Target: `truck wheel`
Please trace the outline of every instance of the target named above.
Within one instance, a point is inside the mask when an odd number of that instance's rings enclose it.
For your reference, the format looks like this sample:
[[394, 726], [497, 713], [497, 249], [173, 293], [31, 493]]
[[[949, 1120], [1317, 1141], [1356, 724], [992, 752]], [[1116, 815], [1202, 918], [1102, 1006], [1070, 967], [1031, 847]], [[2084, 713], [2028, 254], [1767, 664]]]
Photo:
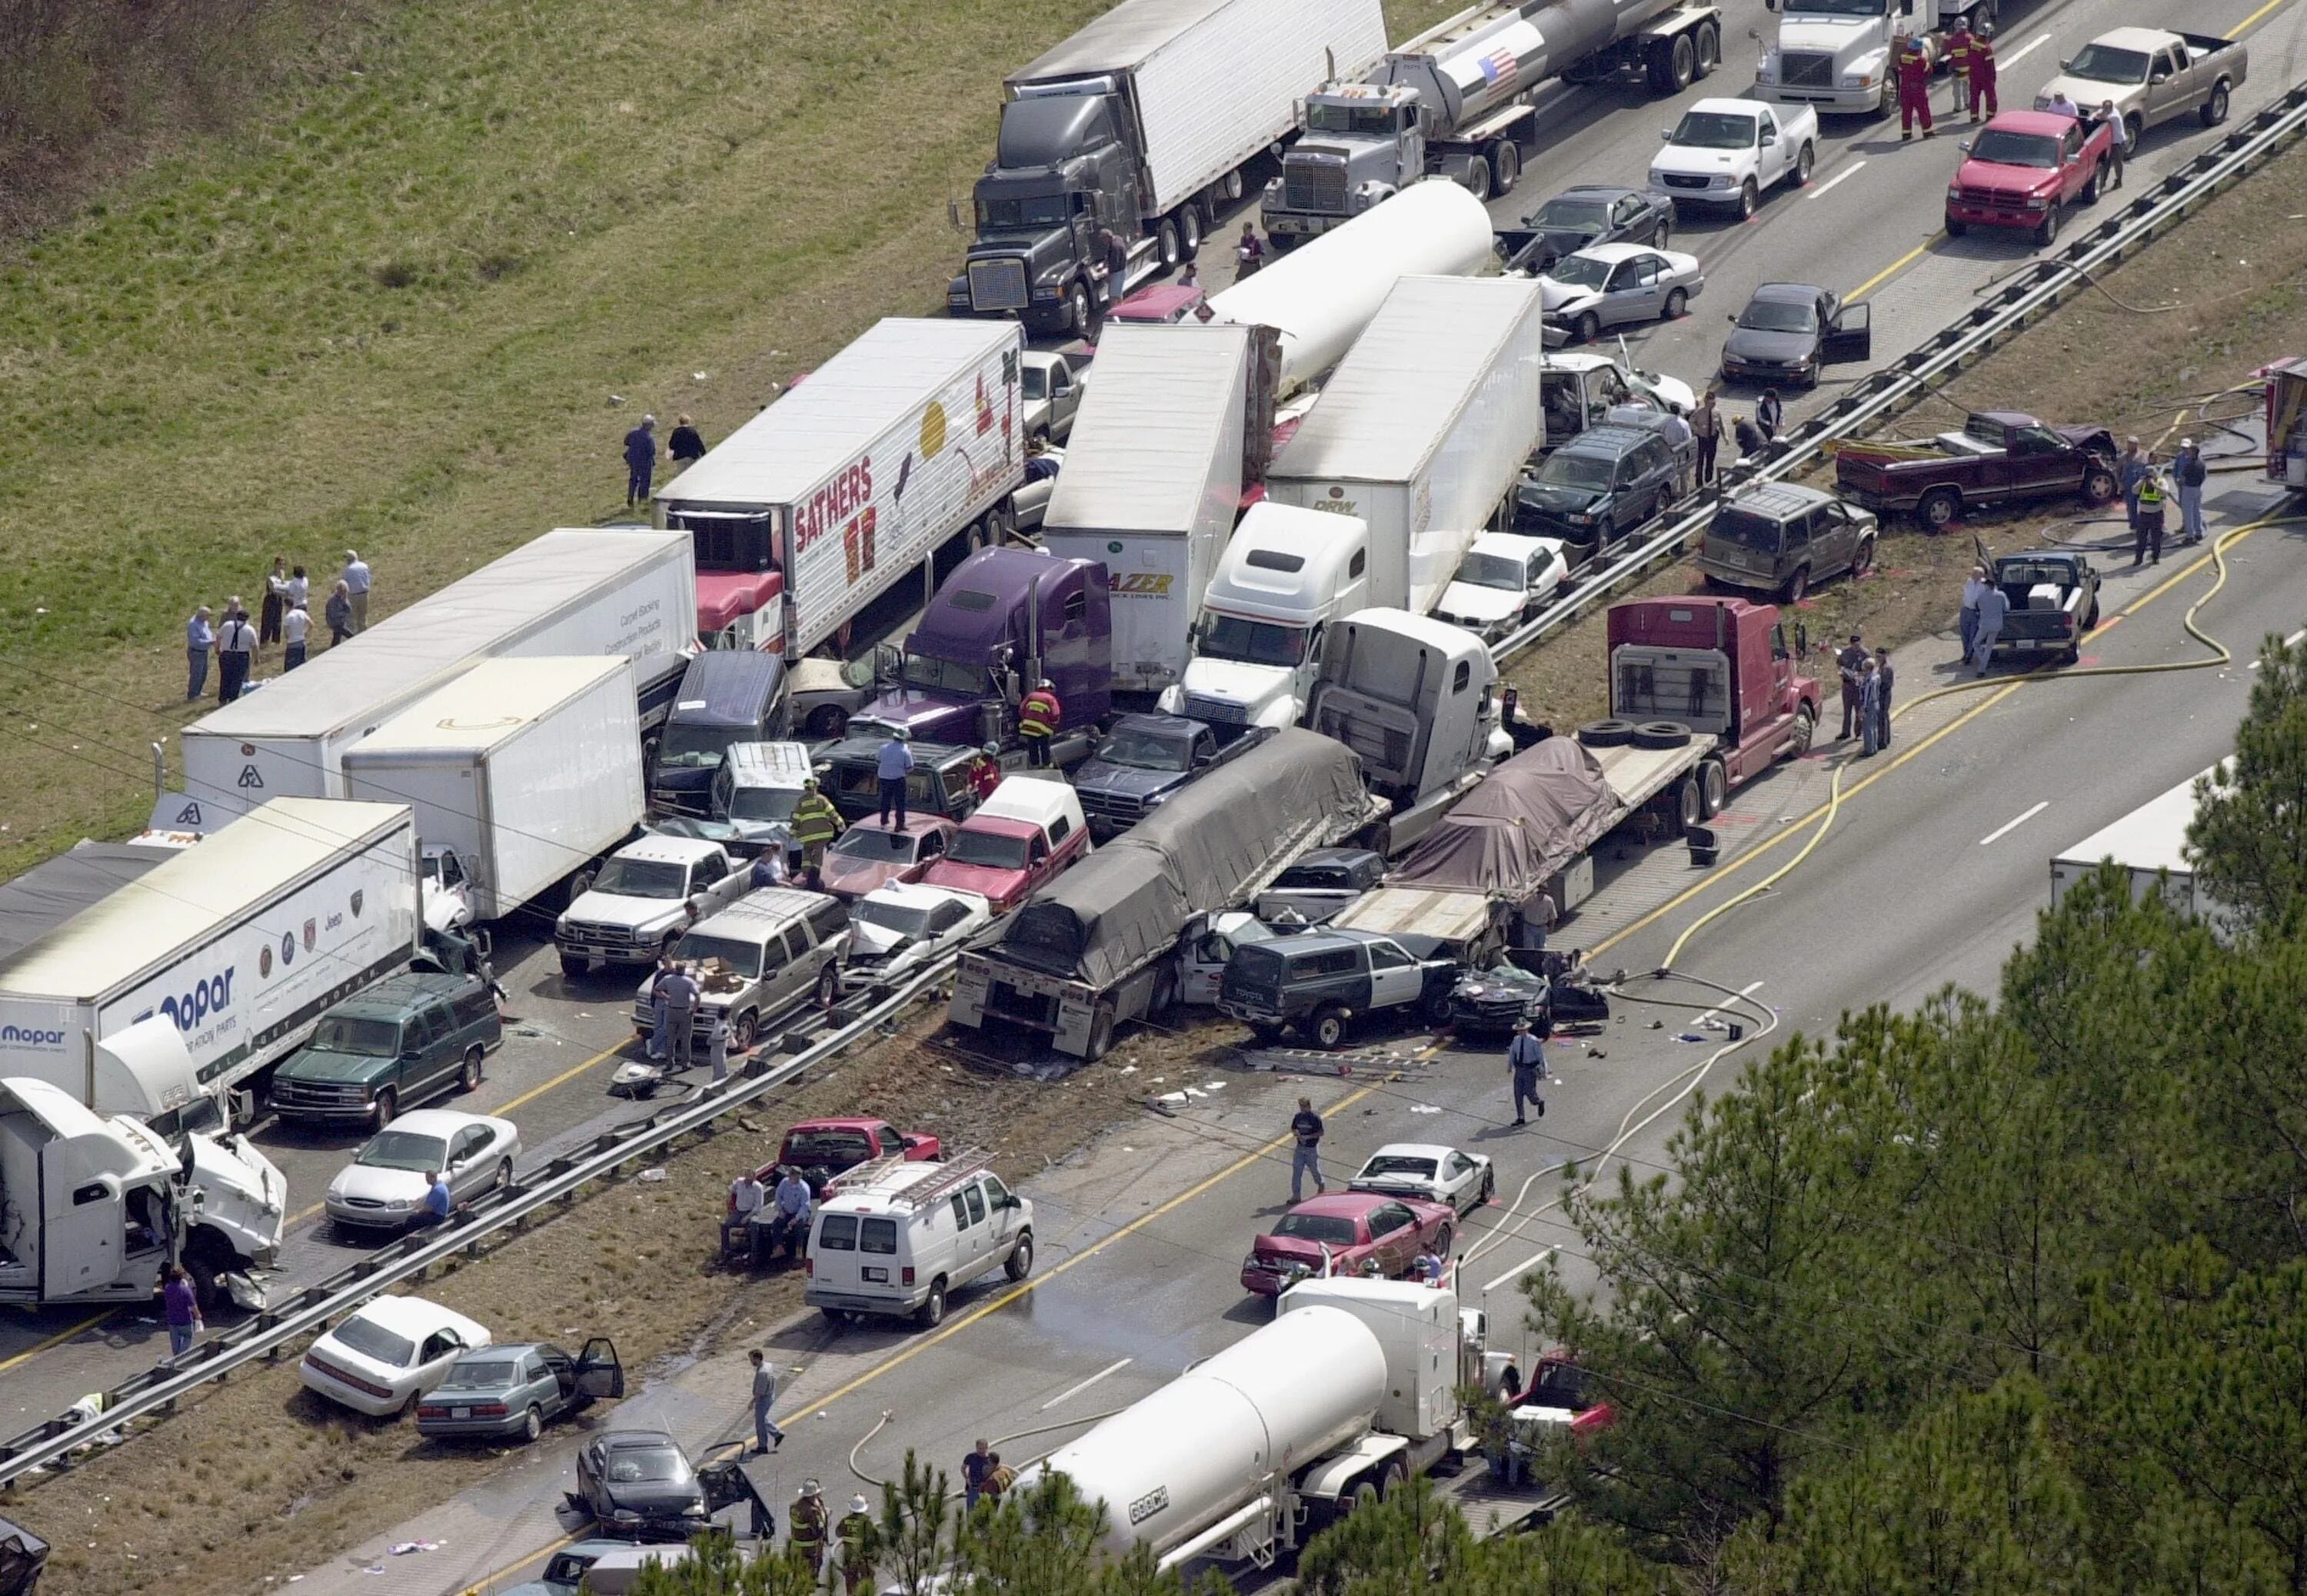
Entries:
[[1795, 186], [1800, 188], [1808, 186], [1814, 166], [1814, 147], [1806, 141], [1801, 149], [1794, 172]]
[[2139, 113], [2131, 113], [2124, 117], [2124, 148], [2126, 154], [2136, 151], [2144, 131], [2143, 115]]
[[1727, 800], [1727, 772], [1721, 760], [1709, 759], [1702, 765], [1698, 773], [1701, 781], [1702, 819], [1711, 820], [1720, 813]]
[[1502, 197], [1512, 192], [1517, 183], [1521, 166], [1520, 149], [1512, 138], [1498, 140], [1491, 148], [1490, 159], [1494, 175], [1494, 189], [1496, 196]]
[[2033, 241], [2037, 247], [2046, 248], [2054, 243], [2059, 233], [2061, 223], [2061, 208], [2054, 200], [2045, 213], [2042, 222], [2034, 231]]
[[1438, 1030], [1448, 1026], [1452, 1017], [1452, 996], [1447, 989], [1438, 989], [1422, 997], [1419, 1006], [1419, 1018], [1430, 1028]]
[[1602, 330], [1599, 314], [1595, 312], [1590, 311], [1579, 316], [1576, 325], [1576, 336], [1582, 344], [1591, 344], [1599, 341]]
[[1703, 790], [1700, 778], [1694, 772], [1684, 780], [1677, 792], [1677, 815], [1679, 832], [1686, 835], [1703, 823]]
[[587, 958], [563, 952], [559, 954], [560, 966], [564, 977], [572, 978], [581, 977], [587, 972], [589, 961]]
[[1807, 567], [1797, 567], [1786, 581], [1781, 589], [1781, 602], [1789, 604], [1798, 603], [1806, 594], [1809, 575]]
[[1633, 722], [1620, 719], [1605, 719], [1587, 723], [1577, 730], [1577, 740], [1587, 747], [1602, 747], [1626, 746], [1633, 741], [1635, 729]]
[[1465, 185], [1477, 200], [1487, 202], [1494, 192], [1490, 167], [1487, 158], [1478, 155], [1470, 160], [1464, 181]]
[[382, 1131], [397, 1115], [397, 1093], [389, 1088], [379, 1091], [371, 1112], [371, 1131]]
[[218, 1272], [206, 1250], [187, 1251], [183, 1261], [197, 1302], [204, 1313], [223, 1307], [224, 1294], [218, 1280]]
[[1950, 215], [1943, 218], [1943, 228], [1950, 237], [1960, 237], [1966, 235], [1968, 231], [1968, 224]]
[[1739, 195], [1737, 213], [1741, 220], [1751, 218], [1759, 208], [1759, 191], [1755, 181], [1750, 177], [1743, 181]]
[[1915, 512], [1917, 523], [1926, 533], [1938, 534], [1960, 519], [1962, 508], [1960, 491], [1951, 487], [1939, 487], [1923, 494]]
[[2095, 167], [2080, 193], [2080, 201], [2086, 205], [2096, 205], [2102, 195], [2106, 171], [2113, 158], [2110, 155], [2109, 159]]
[[804, 723], [804, 731], [812, 740], [832, 740], [840, 738], [845, 732], [848, 716], [847, 712], [837, 704], [825, 704], [812, 710]]
[[1084, 1063], [1094, 1063], [1104, 1057], [1111, 1048], [1114, 1022], [1111, 1010], [1101, 1007], [1094, 1016], [1083, 1055]]
[[1017, 1282], [1025, 1280], [1030, 1274], [1033, 1259], [1033, 1244], [1031, 1231], [1021, 1232], [1017, 1241], [1005, 1264], [1005, 1272], [1009, 1281]]
[[1719, 26], [1710, 21], [1701, 26], [1695, 32], [1695, 77], [1702, 80], [1708, 76], [1720, 62], [1721, 53]]
[[1177, 1005], [1179, 994], [1179, 980], [1174, 969], [1166, 967], [1157, 973], [1148, 1003], [1147, 1017], [1160, 1023], [1171, 1017]]
[[482, 1046], [476, 1045], [468, 1049], [464, 1058], [459, 1082], [459, 1090], [468, 1094], [478, 1089], [482, 1083], [484, 1052]]
[[1157, 250], [1162, 271], [1173, 272], [1180, 264], [1182, 260], [1179, 226], [1173, 216], [1162, 218], [1157, 225]]
[[1861, 539], [1850, 562], [1849, 574], [1854, 577], [1863, 576], [1872, 569], [1876, 550], [1875, 538], [1870, 535]]
[[1814, 738], [1816, 725], [1816, 713], [1809, 705], [1805, 704], [1797, 709], [1792, 733], [1789, 738], [1788, 757], [1799, 758], [1808, 752]]
[[1085, 338], [1090, 336], [1092, 312], [1086, 286], [1077, 281], [1069, 289], [1067, 296], [1068, 325], [1074, 336]]
[[838, 1003], [841, 988], [840, 971], [836, 964], [828, 962], [821, 969], [815, 986], [815, 996], [819, 1008], [831, 1009]]
[[1254, 1042], [1261, 1048], [1271, 1048], [1279, 1045], [1282, 1038], [1282, 1032], [1281, 1028], [1272, 1026], [1253, 1024], [1250, 1028]]
[[2097, 600], [2095, 596], [2083, 622], [2083, 630], [2087, 632], [2096, 629], [2100, 620], [2100, 610]]
[[1634, 747], [1651, 749], [1670, 749], [1685, 746], [1691, 741], [1692, 733], [1689, 728], [1678, 722], [1660, 721], [1642, 723], [1633, 728], [1628, 740]]
[[2200, 110], [2199, 115], [2201, 124], [2207, 128], [2215, 127], [2227, 119], [2230, 107], [2230, 90], [2228, 82], [2223, 80], [2216, 84], [2211, 95]]
[[747, 1051], [753, 1046], [759, 1032], [759, 1017], [756, 1011], [749, 1010], [742, 1013], [732, 1027], [727, 1045], [730, 1051], [737, 1053]]
[[1191, 261], [1196, 257], [1204, 241], [1204, 228], [1200, 207], [1197, 201], [1188, 201], [1178, 211], [1180, 247], [1183, 260]]
[[1346, 1014], [1342, 1009], [1331, 1004], [1316, 1011], [1312, 1018], [1308, 1028], [1310, 1038], [1316, 1046], [1326, 1051], [1334, 1051], [1342, 1045], [1346, 1025]]
[[946, 1307], [946, 1281], [940, 1277], [931, 1284], [928, 1297], [914, 1314], [915, 1322], [923, 1327], [934, 1328], [943, 1321]]
[[2114, 472], [2110, 468], [2094, 464], [2086, 473], [2082, 483], [2082, 493], [2087, 502], [2095, 505], [2105, 504], [2114, 499], [2119, 492], [2119, 482]]

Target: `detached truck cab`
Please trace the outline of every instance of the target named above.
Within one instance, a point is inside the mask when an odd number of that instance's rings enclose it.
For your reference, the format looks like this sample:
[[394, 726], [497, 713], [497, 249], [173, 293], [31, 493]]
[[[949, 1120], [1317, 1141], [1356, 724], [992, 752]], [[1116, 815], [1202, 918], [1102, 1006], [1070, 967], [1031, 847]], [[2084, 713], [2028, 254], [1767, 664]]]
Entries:
[[[1612, 607], [1607, 616], [1612, 721], [1582, 730], [1580, 740], [1595, 754], [1614, 789], [1633, 807], [1659, 793], [1688, 765], [1678, 807], [1685, 825], [1696, 824], [1720, 810], [1724, 795], [1784, 757], [1798, 757], [1811, 747], [1821, 704], [1818, 681], [1799, 672], [1776, 607], [1735, 598], [1695, 595], [1630, 601]], [[1646, 764], [1668, 774], [1653, 785], [1636, 770]], [[1671, 735], [1677, 726], [1690, 734], [1679, 743]]]
[[690, 662], [648, 773], [650, 805], [662, 811], [704, 816], [712, 813], [715, 782], [733, 744], [777, 741], [789, 734], [791, 710], [783, 661], [777, 655], [751, 651], [702, 653]]

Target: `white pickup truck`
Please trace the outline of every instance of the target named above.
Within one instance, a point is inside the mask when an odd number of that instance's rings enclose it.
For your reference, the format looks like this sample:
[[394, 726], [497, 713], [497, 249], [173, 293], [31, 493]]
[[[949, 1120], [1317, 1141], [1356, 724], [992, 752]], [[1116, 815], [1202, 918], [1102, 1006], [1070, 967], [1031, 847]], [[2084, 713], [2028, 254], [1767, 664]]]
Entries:
[[582, 888], [555, 926], [554, 937], [564, 975], [579, 976], [596, 960], [611, 964], [654, 964], [690, 926], [745, 895], [749, 874], [737, 868], [721, 844], [699, 839], [649, 834], [619, 849]]
[[1748, 99], [1710, 97], [1691, 106], [1676, 127], [1662, 133], [1666, 147], [1651, 160], [1650, 184], [1671, 196], [1679, 216], [1698, 206], [1732, 208], [1742, 219], [1754, 214], [1762, 192], [1785, 182], [1797, 188], [1807, 185], [1814, 163], [1818, 128], [1817, 111], [1807, 106], [1782, 107]]
[[2244, 44], [2215, 37], [2126, 26], [2104, 33], [2061, 64], [2061, 73], [2040, 90], [2034, 105], [2043, 110], [2061, 93], [2088, 114], [2111, 99], [2124, 120], [2124, 156], [2132, 154], [2145, 131], [2192, 111], [2204, 127], [2214, 127], [2227, 119], [2233, 90], [2246, 81], [2249, 54]]

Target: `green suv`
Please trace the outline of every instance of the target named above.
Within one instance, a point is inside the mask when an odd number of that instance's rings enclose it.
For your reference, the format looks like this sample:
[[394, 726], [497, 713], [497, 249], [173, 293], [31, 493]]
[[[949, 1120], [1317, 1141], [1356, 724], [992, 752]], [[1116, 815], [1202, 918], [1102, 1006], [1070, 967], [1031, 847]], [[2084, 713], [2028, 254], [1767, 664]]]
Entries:
[[484, 1054], [502, 1042], [502, 1027], [493, 996], [485, 983], [460, 974], [410, 973], [388, 978], [329, 1010], [321, 1019], [310, 1041], [277, 1069], [269, 1098], [282, 1120], [296, 1122], [359, 1122], [379, 1130], [403, 1110], [457, 1088], [469, 1092], [481, 1083]]

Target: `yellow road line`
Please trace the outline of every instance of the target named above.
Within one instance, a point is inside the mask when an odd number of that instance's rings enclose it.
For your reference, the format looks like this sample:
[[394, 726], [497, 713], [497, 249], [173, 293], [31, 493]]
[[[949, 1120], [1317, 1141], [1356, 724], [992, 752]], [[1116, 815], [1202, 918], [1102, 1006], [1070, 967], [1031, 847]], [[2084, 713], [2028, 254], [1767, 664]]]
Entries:
[[499, 1116], [506, 1115], [580, 1075], [618, 1054], [624, 1045], [622, 1041], [596, 1054], [586, 1061], [489, 1112]]
[[[1830, 805], [1821, 804], [1778, 832], [1660, 906], [1587, 950], [1590, 958], [1610, 949], [1679, 908], [1808, 828], [1825, 815]], [[2030, 677], [2021, 675], [1924, 738], [1841, 795], [1846, 802], [2019, 690]], [[2213, 556], [2208, 551], [2086, 634], [2086, 642], [2097, 639], [2125, 618], [2133, 615], [2212, 563]], [[2226, 541], [2230, 549], [2251, 536], [2257, 527], [2246, 527]]]
[[74, 1326], [50, 1336], [30, 1349], [0, 1361], [0, 1372], [4, 1372], [27, 1361], [42, 1353], [75, 1337], [102, 1323], [111, 1316], [112, 1309], [108, 1308]]
[[2266, 0], [2265, 4], [2261, 5], [2242, 22], [2221, 37], [2230, 41], [2237, 38], [2252, 26], [2285, 4], [2287, 0]]
[[1915, 260], [1937, 243], [1944, 241], [1946, 235], [1942, 229], [1845, 296], [1845, 303], [1856, 303]]

